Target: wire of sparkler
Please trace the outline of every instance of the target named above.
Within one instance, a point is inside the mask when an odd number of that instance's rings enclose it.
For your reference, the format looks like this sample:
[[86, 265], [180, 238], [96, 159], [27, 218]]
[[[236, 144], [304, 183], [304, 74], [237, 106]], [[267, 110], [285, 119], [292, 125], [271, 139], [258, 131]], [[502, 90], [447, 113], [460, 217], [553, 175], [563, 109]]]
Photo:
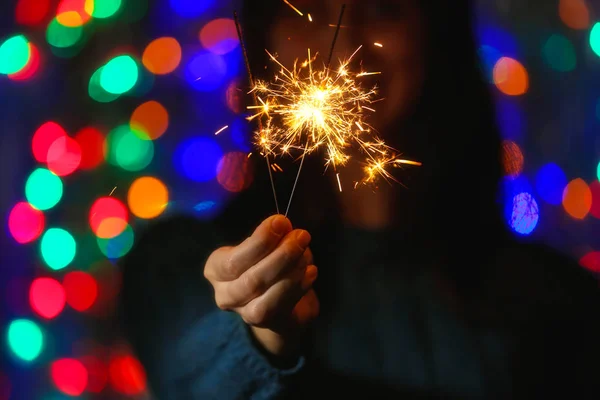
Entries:
[[[341, 26], [346, 6], [344, 3], [341, 7], [340, 15], [339, 16], [337, 25], [330, 49], [326, 70], [328, 70], [332, 59], [335, 46]], [[306, 145], [302, 155], [301, 161], [295, 180], [290, 196], [286, 210], [285, 215], [287, 217], [291, 204], [303, 165], [305, 156], [308, 149], [308, 145], [309, 143], [307, 138]], [[311, 63], [310, 50], [309, 51], [308, 63], [310, 68]], [[312, 73], [310, 75], [312, 78]]]
[[[238, 37], [242, 51], [245, 64], [247, 71], [249, 82], [251, 87], [254, 87], [254, 80], [250, 64], [241, 29], [241, 25], [238, 16], [237, 11], [234, 11], [234, 19]], [[277, 214], [280, 213], [276, 191], [272, 174], [271, 169], [271, 165], [269, 159], [269, 154], [265, 152], [265, 157], [268, 169], [270, 181], [276, 207]], [[258, 104], [257, 96], [255, 91], [253, 91], [253, 101], [255, 106], [259, 105]], [[261, 118], [258, 118], [259, 133], [262, 131], [262, 123]]]

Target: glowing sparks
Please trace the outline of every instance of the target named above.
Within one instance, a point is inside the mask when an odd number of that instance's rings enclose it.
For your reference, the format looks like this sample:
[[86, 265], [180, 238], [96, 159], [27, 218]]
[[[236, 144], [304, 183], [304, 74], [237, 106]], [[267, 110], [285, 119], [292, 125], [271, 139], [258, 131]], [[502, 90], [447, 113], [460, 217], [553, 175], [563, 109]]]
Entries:
[[340, 180], [339, 173], [337, 173], [336, 176], [338, 184], [339, 190], [341, 193], [342, 191], [342, 186]]
[[382, 48], [384, 46], [380, 43], [376, 42], [375, 41], [374, 46]]
[[109, 195], [109, 197], [113, 195], [113, 194], [117, 188], [117, 186], [115, 186], [111, 191]]
[[303, 13], [289, 2], [288, 0], [283, 0], [284, 2], [285, 3], [297, 13], [301, 16], [303, 16]]
[[309, 12], [307, 15], [309, 22], [313, 22], [312, 16], [311, 16]]
[[[346, 164], [357, 149], [364, 157], [366, 166], [364, 183], [374, 182], [376, 176], [394, 180], [385, 168], [401, 164], [420, 165], [416, 162], [398, 159], [394, 150], [377, 137], [373, 129], [366, 121], [369, 114], [375, 112], [374, 108], [368, 106], [375, 102], [376, 88], [364, 89], [357, 80], [363, 76], [378, 74], [378, 72], [353, 72], [350, 66], [360, 47], [346, 60], [341, 61], [337, 69], [322, 68], [312, 69], [316, 56], [312, 57], [309, 49], [307, 59], [300, 64], [297, 60], [291, 70], [284, 66], [271, 53], [267, 52], [270, 58], [280, 69], [272, 82], [257, 81], [251, 91], [257, 98], [257, 104], [248, 108], [256, 111], [248, 120], [258, 118], [265, 121], [255, 135], [255, 142], [261, 150], [261, 154], [278, 156], [298, 154], [302, 157], [322, 148], [325, 153], [325, 167], [331, 165], [335, 168]], [[338, 174], [338, 184], [341, 191], [341, 185]]]
[[225, 130], [230, 126], [227, 125], [221, 128], [216, 132], [215, 131], [215, 135], [217, 135]]

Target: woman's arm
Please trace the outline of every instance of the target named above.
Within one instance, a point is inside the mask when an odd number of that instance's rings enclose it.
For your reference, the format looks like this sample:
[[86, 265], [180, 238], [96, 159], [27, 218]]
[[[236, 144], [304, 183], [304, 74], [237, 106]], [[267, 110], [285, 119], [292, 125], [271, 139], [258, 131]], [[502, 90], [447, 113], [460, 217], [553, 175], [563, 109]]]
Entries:
[[221, 233], [219, 222], [201, 222], [189, 217], [177, 217], [157, 223], [146, 229], [130, 253], [123, 261], [123, 286], [121, 300], [121, 308], [126, 335], [146, 370], [151, 388], [160, 399], [190, 399], [269, 398], [280, 397], [291, 387], [304, 362], [303, 357], [283, 366], [275, 364], [265, 356], [255, 343], [248, 327], [237, 314], [219, 310], [215, 305], [212, 288], [203, 276], [202, 268], [209, 254], [227, 240]]

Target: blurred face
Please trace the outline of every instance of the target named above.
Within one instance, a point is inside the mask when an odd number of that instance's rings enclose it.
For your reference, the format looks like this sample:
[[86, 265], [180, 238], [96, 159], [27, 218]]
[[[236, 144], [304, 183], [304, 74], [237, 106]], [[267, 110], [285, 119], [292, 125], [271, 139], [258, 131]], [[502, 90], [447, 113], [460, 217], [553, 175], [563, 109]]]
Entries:
[[[423, 47], [425, 27], [418, 0], [312, 0], [303, 3], [290, 1], [303, 11], [312, 13], [313, 23], [309, 22], [306, 16], [302, 17], [285, 5], [281, 7], [279, 15], [269, 36], [270, 40], [269, 50], [278, 54], [281, 62], [285, 65], [292, 65], [295, 59], [305, 60], [307, 55], [307, 48], [311, 49], [312, 54], [319, 52], [318, 64], [326, 63], [342, 4], [346, 4], [346, 8], [332, 61], [332, 67], [336, 67], [338, 59], [344, 59], [351, 55], [359, 46], [363, 46], [360, 52], [355, 56], [353, 68], [360, 69], [360, 61], [364, 70], [382, 74], [361, 78], [365, 85], [372, 86], [376, 84], [379, 88], [377, 97], [384, 100], [376, 104], [377, 112], [369, 118], [369, 123], [377, 129], [383, 138], [392, 129], [391, 125], [410, 114], [422, 89], [424, 77], [424, 55]], [[378, 42], [382, 47], [373, 44]]]

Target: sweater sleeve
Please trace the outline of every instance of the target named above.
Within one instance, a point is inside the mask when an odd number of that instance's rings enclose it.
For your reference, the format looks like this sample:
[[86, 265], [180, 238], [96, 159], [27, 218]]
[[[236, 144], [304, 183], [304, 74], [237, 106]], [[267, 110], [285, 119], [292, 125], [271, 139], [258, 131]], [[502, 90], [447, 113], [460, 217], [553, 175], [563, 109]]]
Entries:
[[212, 287], [203, 277], [204, 262], [212, 251], [226, 241], [217, 222], [203, 222], [187, 217], [177, 217], [162, 221], [146, 228], [132, 250], [122, 262], [123, 282], [120, 305], [123, 324], [127, 338], [146, 370], [151, 391], [158, 399], [266, 399], [283, 397], [297, 380], [305, 362], [303, 357], [283, 369], [276, 366], [255, 346], [250, 330], [237, 314], [219, 310], [214, 303]]

